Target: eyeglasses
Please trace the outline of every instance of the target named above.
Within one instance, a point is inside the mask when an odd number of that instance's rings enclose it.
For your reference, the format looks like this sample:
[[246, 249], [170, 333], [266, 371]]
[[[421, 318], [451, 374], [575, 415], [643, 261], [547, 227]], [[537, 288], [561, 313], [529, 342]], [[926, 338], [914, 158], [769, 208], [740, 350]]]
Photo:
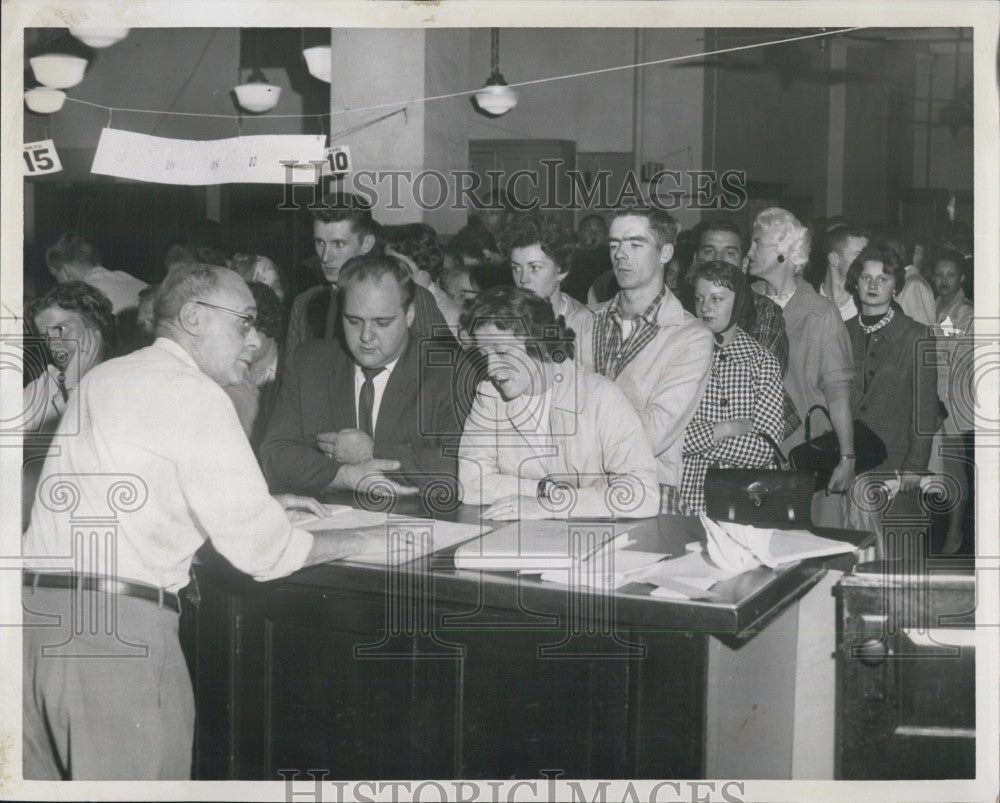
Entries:
[[228, 308], [199, 300], [195, 300], [194, 303], [206, 307], [222, 311], [241, 319], [241, 331], [244, 336], [248, 334], [256, 325], [256, 316], [248, 313], [244, 313]]

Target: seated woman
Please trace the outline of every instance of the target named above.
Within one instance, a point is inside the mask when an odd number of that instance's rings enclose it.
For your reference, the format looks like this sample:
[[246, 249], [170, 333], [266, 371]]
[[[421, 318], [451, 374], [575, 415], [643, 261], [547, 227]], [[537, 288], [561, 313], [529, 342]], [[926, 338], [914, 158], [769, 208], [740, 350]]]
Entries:
[[[895, 300], [905, 283], [905, 270], [898, 253], [886, 243], [875, 243], [865, 247], [851, 265], [845, 277], [845, 289], [853, 294], [860, 314], [847, 321], [857, 379], [852, 395], [852, 409], [856, 418], [865, 422], [886, 445], [887, 457], [883, 463], [855, 479], [856, 486], [869, 480], [899, 479], [899, 492], [892, 504], [893, 513], [919, 513], [918, 497], [921, 475], [926, 473], [937, 416], [937, 373], [929, 353], [918, 350], [922, 342], [927, 350], [930, 335], [928, 329], [905, 314]], [[859, 486], [848, 496], [848, 523], [859, 528], [880, 531], [879, 521], [867, 515], [856, 503], [869, 497]]]
[[713, 333], [715, 341], [710, 379], [696, 413], [685, 430], [682, 454], [683, 460], [682, 497], [693, 515], [704, 511], [704, 481], [707, 470], [714, 465], [724, 468], [772, 468], [775, 460], [774, 449], [761, 434], [778, 444], [783, 433], [783, 401], [780, 365], [774, 355], [747, 334], [754, 324], [755, 308], [749, 283], [740, 268], [722, 261], [709, 261], [697, 266], [690, 275], [695, 313]]
[[465, 503], [490, 505], [482, 517], [497, 520], [584, 517], [646, 517], [658, 514], [660, 502], [655, 459], [638, 416], [614, 382], [573, 364], [574, 332], [557, 321], [549, 301], [521, 288], [497, 287], [483, 292], [463, 313], [462, 325], [486, 358], [489, 380], [480, 384], [458, 448], [460, 492]]
[[116, 321], [110, 300], [99, 290], [81, 281], [71, 281], [60, 285], [30, 305], [28, 315], [36, 334], [44, 338], [50, 360], [44, 373], [24, 388], [24, 432], [54, 432], [70, 394], [88, 371], [114, 353], [116, 342]]
[[573, 254], [577, 250], [571, 233], [554, 220], [538, 214], [525, 214], [512, 217], [502, 236], [502, 245], [509, 258], [513, 280], [516, 286], [530, 291], [548, 300], [557, 316], [568, 318], [570, 314], [582, 308], [583, 304], [561, 291], [561, 284], [568, 275], [573, 263]]

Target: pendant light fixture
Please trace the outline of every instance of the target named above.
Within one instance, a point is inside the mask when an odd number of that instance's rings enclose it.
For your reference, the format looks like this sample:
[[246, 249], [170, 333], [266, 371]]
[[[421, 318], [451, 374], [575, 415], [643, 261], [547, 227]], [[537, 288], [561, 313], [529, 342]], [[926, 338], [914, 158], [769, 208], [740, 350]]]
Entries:
[[499, 117], [511, 110], [516, 105], [518, 98], [518, 92], [508, 86], [499, 70], [499, 28], [491, 28], [491, 72], [483, 89], [476, 92], [474, 96], [476, 104], [481, 112], [493, 117]]
[[259, 29], [253, 29], [253, 69], [247, 83], [236, 86], [234, 90], [239, 106], [245, 110], [254, 113], [262, 113], [272, 110], [278, 103], [281, 92], [281, 87], [269, 84], [259, 66]]
[[130, 29], [126, 27], [105, 27], [97, 28], [71, 27], [69, 30], [71, 35], [90, 47], [97, 49], [108, 47], [124, 39], [128, 34]]
[[332, 47], [329, 45], [322, 45], [304, 49], [303, 54], [307, 67], [309, 73], [314, 77], [327, 83], [331, 83], [332, 71]]
[[24, 91], [24, 97], [25, 103], [30, 111], [39, 114], [51, 114], [61, 110], [67, 96], [62, 90], [45, 87], [37, 87]]
[[36, 79], [40, 84], [53, 89], [66, 89], [77, 85], [82, 81], [88, 63], [86, 59], [66, 54], [51, 53], [30, 58], [29, 62]]

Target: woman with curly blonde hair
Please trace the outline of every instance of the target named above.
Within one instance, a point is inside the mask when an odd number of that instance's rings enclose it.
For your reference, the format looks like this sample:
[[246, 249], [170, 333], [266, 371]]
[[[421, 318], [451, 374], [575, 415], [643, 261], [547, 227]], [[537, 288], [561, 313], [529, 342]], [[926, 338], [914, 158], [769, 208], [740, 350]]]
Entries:
[[[841, 457], [825, 489], [813, 497], [813, 522], [820, 526], [843, 526], [843, 495], [854, 478], [854, 431], [851, 407], [851, 395], [855, 371], [850, 339], [837, 307], [817, 294], [802, 275], [809, 259], [810, 233], [788, 210], [774, 207], [763, 210], [755, 220], [748, 258], [748, 273], [765, 281], [767, 295], [781, 307], [789, 342], [789, 362], [784, 384], [802, 420], [813, 405], [822, 405], [828, 410], [839, 445]], [[804, 423], [782, 442], [786, 452], [804, 441]], [[819, 435], [825, 418], [816, 413], [811, 434]]]

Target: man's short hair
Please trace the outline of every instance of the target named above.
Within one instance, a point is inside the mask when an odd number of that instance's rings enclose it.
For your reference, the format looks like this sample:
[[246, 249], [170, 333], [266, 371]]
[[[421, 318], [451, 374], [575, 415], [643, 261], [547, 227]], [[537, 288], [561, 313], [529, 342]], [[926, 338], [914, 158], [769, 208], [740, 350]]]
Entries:
[[312, 209], [313, 222], [324, 223], [350, 221], [351, 229], [360, 239], [376, 233], [372, 218], [371, 205], [368, 201], [352, 193], [332, 192], [323, 197], [320, 208]]
[[930, 265], [931, 271], [938, 264], [942, 262], [953, 262], [964, 277], [965, 271], [965, 257], [962, 252], [945, 244], [937, 247], [933, 249], [930, 261]]
[[583, 217], [580, 221], [579, 228], [581, 228], [590, 221], [597, 221], [607, 230], [607, 223], [605, 219], [602, 215], [596, 213], [592, 213]]
[[404, 310], [409, 310], [415, 297], [416, 287], [408, 268], [402, 261], [392, 255], [369, 253], [352, 257], [343, 266], [338, 281], [338, 291], [343, 296], [350, 285], [366, 281], [378, 282], [386, 276], [395, 280], [400, 288]]
[[46, 263], [50, 272], [55, 273], [62, 270], [66, 264], [76, 264], [88, 267], [98, 267], [101, 263], [101, 257], [96, 247], [76, 232], [65, 232], [51, 245], [46, 249], [45, 256]]
[[847, 224], [845, 225], [838, 225], [831, 229], [828, 229], [824, 236], [823, 247], [823, 254], [824, 258], [833, 251], [839, 251], [846, 243], [849, 238], [861, 238], [870, 239], [870, 233], [862, 227], [854, 224]]
[[743, 234], [738, 224], [734, 221], [728, 218], [715, 218], [705, 222], [704, 227], [700, 229], [696, 246], [700, 245], [701, 239], [707, 232], [723, 232], [732, 234], [736, 236], [740, 243], [741, 251], [743, 248]]
[[167, 324], [175, 322], [184, 305], [194, 300], [210, 296], [219, 289], [225, 268], [203, 263], [182, 263], [166, 275], [160, 285], [155, 297], [154, 306], [154, 318], [158, 331]]
[[650, 207], [640, 206], [632, 206], [615, 210], [611, 216], [611, 222], [619, 218], [631, 216], [645, 218], [656, 240], [656, 245], [661, 248], [668, 244], [673, 245], [676, 241], [678, 230], [678, 225], [671, 215], [661, 210]]

